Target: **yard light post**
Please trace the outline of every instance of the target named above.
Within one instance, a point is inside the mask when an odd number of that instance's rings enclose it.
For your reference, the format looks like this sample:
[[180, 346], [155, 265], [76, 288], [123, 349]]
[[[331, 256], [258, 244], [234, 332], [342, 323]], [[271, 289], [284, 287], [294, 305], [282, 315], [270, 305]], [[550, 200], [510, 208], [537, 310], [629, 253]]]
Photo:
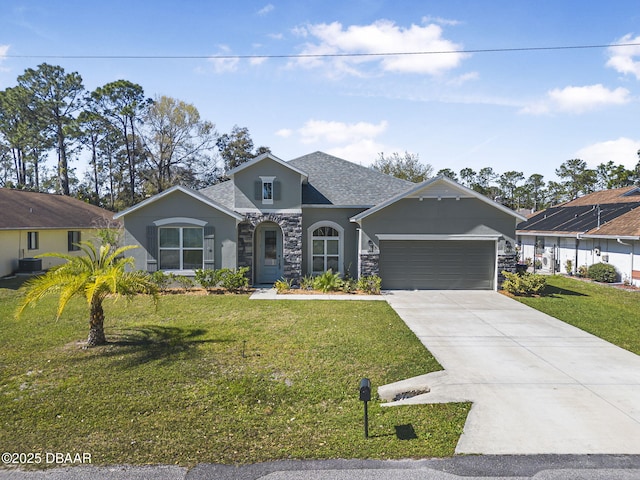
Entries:
[[368, 402], [371, 398], [371, 384], [369, 378], [364, 378], [360, 381], [359, 394], [359, 399], [364, 402], [364, 437], [368, 439]]

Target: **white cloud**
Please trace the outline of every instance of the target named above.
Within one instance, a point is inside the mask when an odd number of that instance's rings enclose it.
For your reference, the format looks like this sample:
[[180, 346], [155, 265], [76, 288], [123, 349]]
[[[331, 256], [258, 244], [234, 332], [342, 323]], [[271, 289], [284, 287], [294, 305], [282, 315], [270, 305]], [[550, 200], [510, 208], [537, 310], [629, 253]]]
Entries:
[[[624, 74], [630, 74], [634, 75], [640, 81], [640, 45], [630, 45], [632, 46], [616, 47], [609, 47], [608, 52], [610, 57], [606, 64], [606, 66], [613, 68], [617, 71]], [[633, 38], [631, 34], [627, 34], [615, 43], [620, 44], [629, 44], [631, 43], [640, 44], [640, 35]]]
[[342, 144], [353, 143], [376, 137], [385, 131], [388, 125], [386, 121], [381, 121], [378, 125], [366, 122], [361, 122], [349, 124], [341, 122], [334, 121], [312, 120], [306, 121], [305, 125], [298, 130], [301, 138], [301, 142], [307, 144], [323, 142], [321, 143]]
[[[239, 59], [235, 57], [230, 56], [231, 51], [229, 47], [225, 45], [219, 45], [219, 53], [209, 58], [207, 62], [211, 63], [214, 69], [215, 73], [221, 74], [224, 73], [229, 73], [237, 71], [239, 63]], [[226, 57], [224, 58], [215, 58], [217, 57]]]
[[[388, 20], [379, 20], [371, 24], [362, 26], [354, 25], [345, 27], [338, 22], [309, 25], [295, 29], [293, 33], [301, 37], [315, 39], [317, 43], [305, 43], [301, 55], [338, 55], [329, 59], [321, 57], [295, 59], [297, 64], [309, 68], [325, 66], [327, 62], [331, 62], [334, 74], [365, 75], [362, 67], [366, 64], [374, 63], [383, 71], [388, 72], [438, 75], [457, 67], [468, 54], [458, 53], [462, 46], [444, 38], [442, 28], [434, 23], [424, 26], [412, 25], [405, 29]], [[414, 53], [416, 52], [452, 52], [442, 53], [379, 56], [380, 53]], [[359, 54], [355, 56], [339, 56], [339, 55]]]
[[576, 113], [582, 113], [591, 110], [611, 105], [622, 105], [630, 102], [630, 93], [627, 89], [620, 87], [613, 90], [609, 90], [601, 84], [579, 87], [573, 86], [569, 86], [562, 89], [554, 89], [547, 92], [546, 98], [540, 101], [531, 103], [522, 109], [520, 113], [532, 114], [537, 115], [555, 112]]
[[589, 145], [577, 151], [575, 156], [587, 162], [589, 168], [593, 168], [602, 163], [607, 163], [612, 160], [615, 165], [623, 164], [628, 169], [634, 169], [638, 161], [637, 153], [640, 148], [640, 141], [622, 137], [615, 140], [601, 142]]
[[256, 13], [260, 16], [264, 16], [268, 14], [274, 10], [275, 9], [274, 5], [270, 4], [268, 4], [265, 6]]
[[312, 119], [307, 121], [304, 125], [296, 130], [286, 129], [278, 130], [275, 134], [283, 138], [295, 138], [308, 149], [310, 145], [317, 145], [318, 149], [330, 154], [364, 165], [370, 165], [377, 157], [380, 152], [393, 150], [376, 139], [388, 129], [388, 123], [384, 120], [376, 124], [368, 122], [344, 123], [346, 122], [318, 120]]
[[448, 19], [441, 17], [426, 16], [422, 18], [422, 22], [426, 24], [430, 23], [434, 23], [447, 26], [457, 26], [463, 23], [457, 20]]

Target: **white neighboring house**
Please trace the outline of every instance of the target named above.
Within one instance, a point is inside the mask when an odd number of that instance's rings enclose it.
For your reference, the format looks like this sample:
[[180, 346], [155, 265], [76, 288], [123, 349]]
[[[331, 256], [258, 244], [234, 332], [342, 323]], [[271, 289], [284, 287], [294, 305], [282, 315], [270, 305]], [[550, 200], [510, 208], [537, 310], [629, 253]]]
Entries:
[[618, 281], [632, 283], [636, 286], [640, 286], [640, 187], [633, 186], [592, 193], [571, 201], [536, 213], [517, 226], [517, 236], [521, 261], [531, 260], [536, 266], [536, 270], [547, 273], [567, 273], [568, 261], [571, 265], [570, 273], [575, 273], [580, 266], [588, 266], [601, 262], [613, 265], [618, 273]]

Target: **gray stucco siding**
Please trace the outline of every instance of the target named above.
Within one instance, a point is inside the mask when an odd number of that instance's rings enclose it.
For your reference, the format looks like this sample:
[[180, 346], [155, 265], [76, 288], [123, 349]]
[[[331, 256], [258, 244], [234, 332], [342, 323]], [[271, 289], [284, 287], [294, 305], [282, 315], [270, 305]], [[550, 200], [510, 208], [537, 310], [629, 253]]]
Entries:
[[329, 222], [340, 226], [343, 230], [342, 244], [343, 248], [343, 253], [341, 270], [349, 269], [349, 274], [353, 277], [357, 277], [358, 273], [358, 225], [354, 223], [350, 222], [350, 218], [362, 211], [364, 209], [344, 208], [315, 208], [303, 208], [302, 223], [303, 239], [303, 274], [306, 275], [310, 273], [310, 265], [312, 254], [312, 246], [310, 245], [309, 238], [310, 227], [321, 222]]
[[[235, 174], [233, 180], [235, 184], [234, 194], [235, 198], [235, 209], [255, 208], [265, 210], [301, 209], [301, 174], [279, 163], [267, 158]], [[264, 204], [261, 199], [256, 199], [255, 191], [257, 182], [261, 181], [261, 177], [275, 177], [274, 182], [277, 182], [277, 193], [272, 204]]]
[[139, 247], [128, 251], [127, 255], [134, 257], [136, 269], [147, 269], [147, 262], [150, 255], [148, 251], [147, 228], [155, 225], [158, 221], [162, 222], [172, 220], [164, 226], [195, 226], [189, 220], [194, 220], [213, 230], [214, 238], [214, 262], [215, 268], [236, 268], [236, 251], [237, 235], [236, 220], [227, 214], [177, 190], [169, 195], [124, 216], [125, 236], [125, 244], [130, 245], [135, 245]]
[[454, 198], [432, 199], [405, 198], [362, 219], [361, 224], [366, 235], [378, 245], [377, 234], [424, 234], [445, 235], [484, 234], [492, 231], [501, 233], [507, 239], [514, 243], [515, 231], [515, 218], [506, 212], [501, 211], [478, 199], [470, 198], [462, 198], [458, 200]]

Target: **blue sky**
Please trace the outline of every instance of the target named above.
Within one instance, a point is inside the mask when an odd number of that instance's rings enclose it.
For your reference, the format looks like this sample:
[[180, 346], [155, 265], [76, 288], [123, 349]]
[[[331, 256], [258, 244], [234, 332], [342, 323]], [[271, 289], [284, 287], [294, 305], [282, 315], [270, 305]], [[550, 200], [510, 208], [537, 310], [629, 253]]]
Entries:
[[[124, 1], [4, 0], [0, 3], [0, 90], [14, 85], [18, 74], [45, 61], [80, 73], [88, 90], [122, 78], [143, 85], [147, 96], [166, 95], [190, 102], [224, 134], [236, 125], [248, 128], [256, 146], [265, 145], [285, 161], [318, 149], [367, 166], [381, 153], [412, 152], [437, 170], [492, 167], [499, 173], [509, 170], [543, 174], [546, 180], [555, 180], [554, 169], [570, 158], [583, 158], [591, 167], [610, 160], [634, 168], [640, 146], [640, 46], [521, 51], [478, 52], [482, 50], [640, 43], [640, 5], [637, 0], [586, 1], [582, 0], [425, 0], [419, 1], [277, 0], [220, 2], [187, 0]], [[476, 52], [394, 56], [285, 57], [303, 54], [434, 52]], [[73, 56], [156, 56], [193, 58], [77, 58]]]

